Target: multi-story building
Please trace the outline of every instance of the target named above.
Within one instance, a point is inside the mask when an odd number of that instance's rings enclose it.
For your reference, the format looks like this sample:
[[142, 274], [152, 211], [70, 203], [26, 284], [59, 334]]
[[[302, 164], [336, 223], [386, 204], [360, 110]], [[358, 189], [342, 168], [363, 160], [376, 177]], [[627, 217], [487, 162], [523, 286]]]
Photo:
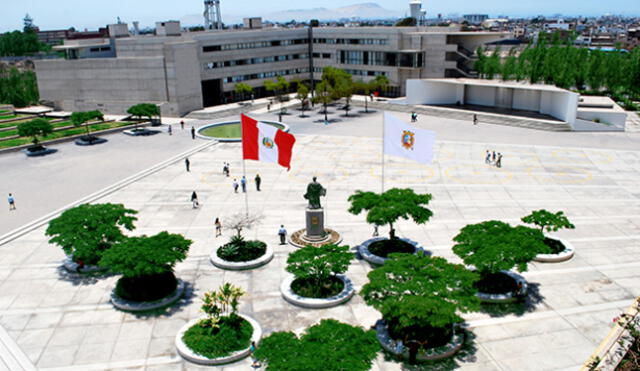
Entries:
[[264, 80], [283, 76], [288, 79], [320, 80], [323, 67], [331, 66], [347, 70], [356, 79], [367, 81], [378, 75], [386, 75], [390, 82], [388, 94], [396, 96], [404, 94], [406, 80], [410, 78], [462, 77], [472, 76], [473, 51], [478, 46], [508, 38], [510, 34], [494, 32], [462, 32], [449, 28], [405, 27], [375, 27], [341, 28], [324, 27], [320, 28], [228, 30], [183, 33], [173, 36], [129, 36], [120, 30], [109, 33], [112, 38], [70, 41], [56, 48], [67, 51], [67, 59], [59, 60], [36, 61], [36, 70], [41, 99], [53, 103], [58, 109], [69, 110], [99, 109], [112, 113], [124, 112], [131, 104], [142, 102], [160, 103], [163, 115], [183, 115], [193, 110], [226, 102], [233, 98], [235, 83], [242, 82], [252, 85], [256, 97], [265, 96]]

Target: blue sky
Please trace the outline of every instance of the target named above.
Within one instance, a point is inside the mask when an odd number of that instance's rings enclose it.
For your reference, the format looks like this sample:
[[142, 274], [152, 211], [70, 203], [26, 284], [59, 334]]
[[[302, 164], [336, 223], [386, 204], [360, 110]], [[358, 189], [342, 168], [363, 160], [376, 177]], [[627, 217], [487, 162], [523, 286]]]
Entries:
[[[201, 14], [203, 9], [203, 0], [155, 0], [109, 0], [105, 1], [83, 0], [2, 0], [2, 20], [0, 24], [0, 32], [22, 28], [22, 19], [26, 12], [30, 14], [41, 29], [54, 29], [71, 27], [95, 29], [108, 23], [115, 23], [117, 15], [130, 24], [134, 20], [140, 21], [142, 27], [152, 26], [154, 21], [159, 20], [178, 19], [186, 15]], [[563, 14], [568, 15], [598, 15], [606, 13], [640, 16], [640, 0], [484, 0], [480, 1], [458, 0], [435, 1], [431, 0], [423, 0], [423, 7], [427, 9], [429, 15], [459, 13], [485, 13], [491, 16], [503, 15], [518, 16]], [[225, 14], [237, 16], [259, 16], [265, 13], [289, 9], [293, 7], [306, 9], [320, 7], [332, 8], [367, 2], [374, 2], [385, 8], [403, 11], [408, 8], [409, 0], [351, 0], [309, 0], [294, 3], [290, 0], [221, 0], [223, 22]]]

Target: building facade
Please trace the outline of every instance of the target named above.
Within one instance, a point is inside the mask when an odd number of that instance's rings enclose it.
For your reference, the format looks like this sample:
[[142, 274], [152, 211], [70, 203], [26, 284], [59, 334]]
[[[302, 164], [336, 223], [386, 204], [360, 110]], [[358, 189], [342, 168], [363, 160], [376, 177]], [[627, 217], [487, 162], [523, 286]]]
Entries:
[[59, 109], [71, 111], [90, 109], [98, 109], [110, 113], [122, 113], [132, 104], [146, 102], [160, 104], [163, 115], [179, 116], [204, 107], [228, 102], [234, 98], [235, 83], [242, 82], [252, 85], [256, 97], [267, 95], [263, 88], [264, 80], [284, 76], [287, 80], [298, 79], [305, 81], [320, 79], [324, 67], [330, 66], [343, 69], [352, 74], [355, 80], [361, 79], [367, 81], [379, 75], [385, 75], [390, 81], [388, 93], [397, 97], [405, 93], [405, 81], [410, 78], [467, 77], [472, 75], [473, 50], [486, 43], [508, 38], [507, 33], [462, 32], [448, 28], [404, 27], [374, 27], [340, 28], [317, 28], [277, 29], [279, 28], [192, 32], [162, 36], [130, 36], [119, 33], [117, 37], [100, 39], [68, 41], [56, 48], [67, 52], [67, 59], [59, 60], [36, 61], [36, 70], [41, 99], [49, 102]]

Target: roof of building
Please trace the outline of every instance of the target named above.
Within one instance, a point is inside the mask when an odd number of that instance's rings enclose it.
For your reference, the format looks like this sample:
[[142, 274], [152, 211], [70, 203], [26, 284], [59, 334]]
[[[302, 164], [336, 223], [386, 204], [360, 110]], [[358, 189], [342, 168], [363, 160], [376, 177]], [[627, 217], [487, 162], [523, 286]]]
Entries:
[[493, 80], [460, 78], [437, 78], [433, 79], [423, 79], [428, 81], [462, 85], [473, 85], [490, 87], [505, 88], [536, 90], [556, 92], [569, 92], [568, 90], [562, 89], [552, 85], [538, 84], [532, 84], [524, 82]]

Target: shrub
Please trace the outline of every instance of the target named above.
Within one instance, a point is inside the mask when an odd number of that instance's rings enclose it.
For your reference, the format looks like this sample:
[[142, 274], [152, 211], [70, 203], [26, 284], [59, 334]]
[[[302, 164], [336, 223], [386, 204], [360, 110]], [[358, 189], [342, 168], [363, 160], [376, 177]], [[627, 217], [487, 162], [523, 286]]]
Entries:
[[131, 231], [135, 228], [133, 224], [137, 218], [133, 216], [137, 211], [125, 208], [122, 204], [84, 204], [65, 211], [58, 217], [50, 221], [46, 232], [46, 236], [54, 236], [48, 241], [62, 247], [66, 254], [72, 256], [75, 261], [82, 261], [87, 264], [97, 264], [104, 252], [116, 243], [123, 241], [125, 237], [121, 228]]
[[510, 270], [517, 266], [518, 270], [522, 272], [527, 270], [527, 264], [534, 259], [536, 255], [549, 252], [548, 246], [544, 244], [544, 237], [541, 231], [523, 226], [513, 227], [506, 223], [494, 220], [465, 226], [453, 240], [457, 243], [453, 248], [453, 252], [461, 258], [465, 264], [474, 266], [483, 276], [497, 273], [503, 270]]
[[[287, 272], [292, 273], [296, 278], [292, 286], [301, 292], [295, 292], [302, 296], [313, 297], [329, 297], [339, 293], [342, 289], [341, 280], [337, 287], [335, 275], [346, 272], [355, 254], [349, 252], [349, 246], [341, 246], [330, 244], [319, 247], [308, 246], [297, 250], [289, 255], [286, 268]], [[339, 288], [338, 293], [334, 292]]]
[[564, 214], [562, 210], [555, 213], [552, 213], [543, 209], [531, 212], [533, 213], [522, 218], [521, 219], [524, 223], [536, 225], [541, 231], [554, 232], [564, 228], [570, 229], [574, 229], [575, 227]]
[[402, 339], [406, 336], [415, 340], [427, 339], [430, 346], [437, 346], [439, 341], [447, 342], [449, 338], [441, 339], [441, 334], [450, 332], [450, 324], [464, 321], [458, 313], [476, 310], [479, 306], [474, 284], [478, 279], [478, 274], [470, 271], [461, 265], [447, 262], [444, 258], [436, 257], [432, 258], [423, 253], [414, 255], [402, 254], [393, 254], [383, 265], [368, 273], [369, 282], [363, 286], [361, 293], [366, 303], [380, 311], [388, 324], [391, 335]]
[[336, 370], [365, 371], [370, 369], [380, 347], [374, 332], [370, 330], [366, 331], [359, 327], [353, 326], [339, 322], [333, 319], [323, 319], [320, 323], [307, 329], [303, 335], [299, 338], [291, 332], [275, 332], [262, 340], [254, 355], [259, 359], [267, 364], [266, 371], [332, 371]]
[[256, 240], [245, 241], [242, 236], [232, 236], [230, 242], [224, 245], [217, 250], [217, 255], [222, 259], [233, 262], [244, 262], [256, 259], [262, 256], [266, 253], [266, 243]]
[[389, 224], [390, 230], [390, 239], [395, 238], [395, 233], [393, 225], [398, 219], [402, 218], [406, 220], [410, 218], [418, 224], [423, 224], [428, 221], [433, 214], [431, 210], [422, 205], [427, 205], [432, 198], [432, 194], [417, 194], [411, 189], [402, 189], [394, 188], [380, 194], [358, 191], [349, 197], [348, 201], [352, 203], [348, 211], [353, 214], [357, 215], [364, 210], [367, 211], [367, 222], [372, 224], [379, 225]]

